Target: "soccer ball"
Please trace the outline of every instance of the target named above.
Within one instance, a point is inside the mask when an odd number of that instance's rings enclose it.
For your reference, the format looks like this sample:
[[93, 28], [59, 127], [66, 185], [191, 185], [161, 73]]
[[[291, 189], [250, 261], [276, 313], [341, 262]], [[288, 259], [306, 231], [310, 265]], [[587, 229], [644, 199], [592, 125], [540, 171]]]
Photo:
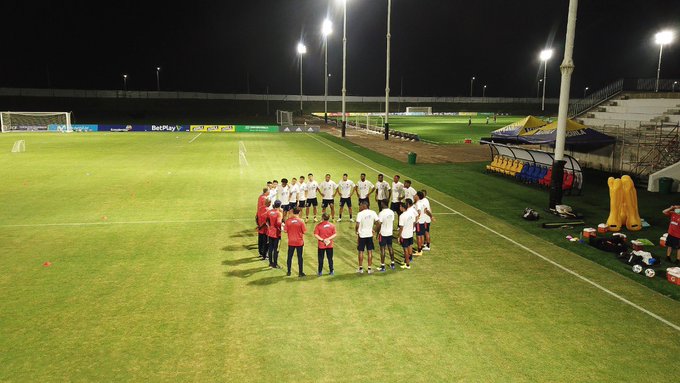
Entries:
[[655, 272], [654, 269], [649, 268], [645, 270], [645, 275], [650, 278], [653, 278], [655, 276]]
[[633, 271], [633, 272], [637, 273], [641, 273], [643, 269], [642, 270], [642, 266], [638, 265], [634, 265], [632, 269]]

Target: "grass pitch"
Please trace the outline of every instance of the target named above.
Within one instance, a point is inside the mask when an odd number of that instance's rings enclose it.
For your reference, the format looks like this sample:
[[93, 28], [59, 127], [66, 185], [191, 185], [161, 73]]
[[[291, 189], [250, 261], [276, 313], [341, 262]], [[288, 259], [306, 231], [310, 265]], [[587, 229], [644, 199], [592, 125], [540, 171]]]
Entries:
[[[391, 129], [409, 133], [418, 134], [422, 140], [428, 141], [440, 144], [463, 144], [466, 139], [470, 139], [477, 143], [482, 137], [490, 137], [491, 132], [518, 120], [526, 116], [497, 116], [496, 122], [493, 121], [493, 116], [489, 116], [489, 124], [486, 123], [486, 116], [391, 116], [389, 120]], [[370, 118], [371, 124], [378, 126], [384, 125], [384, 119], [377, 117]], [[353, 122], [366, 123], [366, 117], [350, 117], [349, 121]], [[468, 124], [471, 117], [472, 123]]]
[[[374, 181], [376, 170], [391, 174], [393, 170], [317, 135], [247, 134], [100, 133], [94, 134], [62, 134], [0, 135], [0, 180], [0, 207], [0, 381], [446, 381], [659, 381], [666, 378], [680, 348], [680, 304], [437, 190], [427, 187], [434, 201], [433, 250], [416, 260], [411, 270], [356, 276], [355, 237], [350, 223], [338, 223], [340, 235], [336, 245], [336, 276], [285, 277], [285, 271], [268, 269], [256, 256], [253, 215], [259, 188], [269, 179], [330, 172], [336, 180], [346, 171], [355, 181], [363, 171]], [[305, 270], [312, 276], [317, 264], [312, 235], [306, 235]], [[508, 237], [585, 278], [576, 277], [498, 235]], [[27, 153], [12, 154], [8, 151], [15, 139], [26, 139]], [[239, 159], [239, 142], [246, 146], [247, 164]], [[415, 166], [412, 178], [427, 182], [421, 174]]]

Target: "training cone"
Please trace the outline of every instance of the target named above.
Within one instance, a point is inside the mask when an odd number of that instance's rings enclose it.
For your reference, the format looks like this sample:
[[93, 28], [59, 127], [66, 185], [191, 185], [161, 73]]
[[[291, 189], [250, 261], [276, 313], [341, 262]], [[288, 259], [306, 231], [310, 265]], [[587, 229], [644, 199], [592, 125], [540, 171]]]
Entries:
[[48, 267], [52, 265], [52, 263], [48, 261], [44, 263], [43, 264], [44, 267]]

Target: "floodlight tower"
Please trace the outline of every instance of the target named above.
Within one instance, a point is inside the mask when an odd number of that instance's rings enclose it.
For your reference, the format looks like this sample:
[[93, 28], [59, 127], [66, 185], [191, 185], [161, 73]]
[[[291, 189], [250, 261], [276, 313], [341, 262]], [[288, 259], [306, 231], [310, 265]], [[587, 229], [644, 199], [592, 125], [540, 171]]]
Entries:
[[389, 85], [390, 79], [390, 70], [391, 28], [391, 18], [392, 0], [388, 0], [387, 27], [386, 42], [387, 40], [386, 57], [386, 77], [385, 100], [384, 139], [389, 141], [389, 101], [390, 89]]
[[485, 98], [485, 94], [487, 86], [488, 85], [484, 85], [483, 88], [483, 92], [482, 97]]
[[128, 75], [126, 74], [124, 74], [122, 75], [123, 79], [124, 86], [123, 90], [126, 91], [127, 91], [127, 81]]
[[561, 75], [561, 80], [558, 113], [554, 158], [550, 188], [549, 206], [552, 210], [557, 205], [562, 203], [563, 189], [563, 178], [565, 163], [564, 154], [566, 139], [566, 128], [568, 116], [571, 80], [571, 76], [575, 68], [573, 58], [578, 0], [570, 0], [569, 5], [567, 27], [563, 62], [560, 67]]
[[552, 49], [546, 49], [541, 51], [539, 56], [540, 60], [544, 63], [544, 73], [543, 84], [542, 107], [542, 111], [546, 110], [545, 109], [545, 96], [547, 77], [547, 61], [552, 57], [553, 53]]
[[543, 81], [543, 79], [539, 79], [537, 83], [537, 98], [536, 96], [537, 100], [540, 96], [540, 93], [541, 85]]
[[156, 67], [156, 71], [157, 87], [157, 91], [160, 91], [160, 80], [159, 73], [161, 69], [160, 67]]
[[678, 85], [678, 81], [674, 81], [672, 85], [672, 92], [675, 92], [675, 87]]
[[347, 0], [341, 0], [343, 5], [343, 53], [342, 86], [342, 121], [341, 136], [344, 137], [346, 136], [346, 76], [346, 60], [347, 38], [346, 31], [347, 33]]
[[328, 121], [327, 108], [328, 86], [328, 81], [329, 77], [328, 70], [328, 37], [332, 32], [332, 23], [327, 17], [322, 24], [322, 33], [324, 40], [325, 69], [324, 80], [324, 120], [327, 125]]
[[587, 85], [584, 89], [583, 99], [584, 98], [585, 98], [587, 94], [587, 92], [589, 89], [589, 88]]
[[299, 56], [300, 68], [300, 108], [301, 116], [303, 113], [303, 69], [302, 71], [303, 66], [302, 63], [303, 59], [303, 55], [306, 54], [307, 50], [306, 46], [301, 42], [299, 42], [297, 46], [297, 52]]
[[476, 78], [475, 77], [474, 75], [471, 79], [470, 84], [471, 84], [470, 87], [470, 97], [473, 97], [473, 85]]
[[673, 41], [674, 37], [674, 33], [669, 30], [665, 30], [655, 34], [655, 42], [660, 45], [657, 73], [655, 89], [655, 92], [658, 92], [659, 88], [660, 75], [663, 46], [669, 44]]

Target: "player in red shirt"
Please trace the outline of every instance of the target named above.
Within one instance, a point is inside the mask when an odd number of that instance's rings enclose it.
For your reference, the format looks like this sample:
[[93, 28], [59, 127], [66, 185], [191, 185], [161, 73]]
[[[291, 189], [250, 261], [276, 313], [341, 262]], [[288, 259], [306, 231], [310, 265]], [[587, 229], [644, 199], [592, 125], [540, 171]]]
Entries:
[[322, 275], [324, 256], [327, 256], [329, 267], [329, 275], [334, 275], [333, 256], [333, 240], [337, 235], [335, 226], [329, 222], [330, 216], [326, 213], [322, 213], [322, 222], [315, 227], [314, 234], [315, 237], [318, 241], [318, 276]]
[[267, 224], [268, 210], [267, 206], [264, 205], [259, 208], [257, 216], [258, 245], [258, 251], [259, 255], [263, 260], [267, 260], [268, 238], [267, 233], [268, 229]]
[[670, 217], [670, 223], [668, 231], [668, 236], [666, 240], [667, 254], [667, 262], [672, 263], [671, 257], [672, 253], [672, 249], [676, 249], [677, 253], [675, 262], [677, 263], [680, 262], [680, 205], [673, 205], [663, 211], [663, 214]]
[[269, 266], [273, 268], [279, 268], [278, 263], [278, 255], [279, 253], [278, 248], [281, 237], [281, 230], [283, 213], [281, 207], [281, 201], [276, 200], [272, 209], [268, 211], [267, 222], [268, 250]]
[[262, 193], [258, 198], [258, 202], [257, 206], [258, 212], [261, 207], [264, 206], [268, 205], [267, 200], [267, 198], [269, 193], [269, 189], [270, 188], [266, 187], [264, 189], [263, 187]]
[[293, 209], [293, 216], [287, 220], [286, 220], [284, 229], [288, 236], [288, 246], [287, 269], [287, 276], [291, 276], [291, 270], [293, 253], [297, 251], [297, 256], [299, 271], [299, 277], [302, 277], [306, 276], [303, 271], [303, 255], [302, 257], [304, 242], [304, 235], [307, 230], [304, 221], [299, 216], [301, 210], [298, 206]]

